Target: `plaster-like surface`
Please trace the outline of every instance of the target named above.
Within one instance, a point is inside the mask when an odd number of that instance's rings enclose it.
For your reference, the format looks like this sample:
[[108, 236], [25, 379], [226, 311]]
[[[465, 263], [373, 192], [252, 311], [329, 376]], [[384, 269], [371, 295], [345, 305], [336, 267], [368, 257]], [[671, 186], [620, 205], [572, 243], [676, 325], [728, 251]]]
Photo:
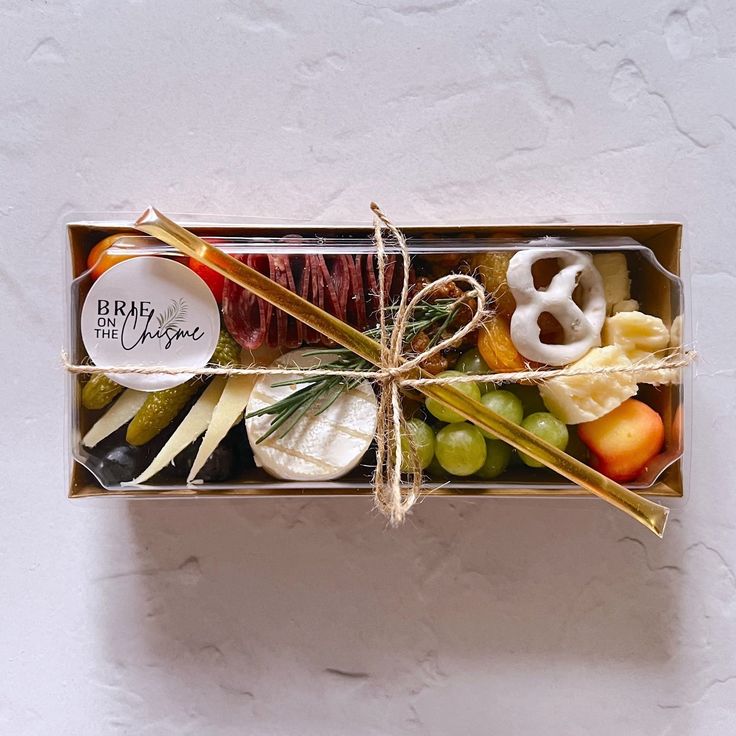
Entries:
[[[0, 0], [0, 304], [2, 510], [0, 517], [0, 733], [17, 735], [348, 734], [504, 734], [724, 736], [736, 732], [736, 565], [734, 237], [733, 207], [736, 200], [736, 6], [727, 0], [604, 3], [444, 0], [125, 2]], [[64, 498], [63, 379], [57, 354], [63, 340], [61, 216], [70, 211], [140, 211], [151, 202], [166, 211], [367, 222], [373, 198], [397, 221], [482, 220], [582, 214], [645, 213], [686, 217], [697, 349], [690, 499], [678, 507], [663, 542], [599, 502], [425, 501], [402, 530], [389, 531], [366, 500], [120, 503], [70, 503]]]

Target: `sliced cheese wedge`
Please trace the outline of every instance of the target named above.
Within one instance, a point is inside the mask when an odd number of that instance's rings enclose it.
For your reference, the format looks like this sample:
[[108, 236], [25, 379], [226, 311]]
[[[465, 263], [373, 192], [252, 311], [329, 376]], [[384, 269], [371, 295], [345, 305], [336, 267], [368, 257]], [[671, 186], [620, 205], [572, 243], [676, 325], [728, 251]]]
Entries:
[[234, 375], [229, 377], [221, 396], [215, 408], [186, 482], [191, 483], [214, 451], [243, 413], [248, 401], [257, 377], [249, 375]]
[[100, 442], [132, 419], [144, 403], [149, 393], [132, 389], [126, 389], [107, 411], [90, 429], [82, 439], [82, 444], [86, 447], [93, 448]]
[[[269, 430], [272, 416], [268, 415], [246, 418], [246, 428], [256, 462], [272, 475], [280, 479], [314, 481], [338, 478], [356, 467], [374, 439], [377, 419], [377, 400], [370, 383], [366, 380], [349, 392], [342, 394], [331, 406], [321, 413], [305, 415], [283, 438], [276, 433], [259, 444], [258, 440]], [[273, 404], [302, 388], [303, 384], [274, 385], [288, 381], [289, 377], [264, 375], [259, 378], [254, 387], [246, 411], [246, 415]], [[329, 361], [331, 356], [307, 356], [308, 349], [292, 351], [278, 358], [272, 365], [276, 367], [290, 366], [311, 367]]]
[[[540, 387], [540, 394], [545, 405], [549, 411], [566, 424], [577, 424], [594, 420], [610, 412], [626, 400], [636, 394], [638, 389], [636, 378], [626, 372], [582, 374], [553, 377], [543, 383]], [[622, 348], [617, 345], [592, 348], [584, 357], [570, 364], [570, 368], [577, 368], [594, 370], [598, 368], [626, 368], [632, 365]]]
[[226, 376], [216, 376], [209, 384], [177, 428], [147, 468], [136, 478], [129, 483], [137, 485], [143, 483], [152, 477], [167, 465], [183, 450], [200, 436], [206, 429], [209, 424], [216, 406], [222, 394], [226, 381]]

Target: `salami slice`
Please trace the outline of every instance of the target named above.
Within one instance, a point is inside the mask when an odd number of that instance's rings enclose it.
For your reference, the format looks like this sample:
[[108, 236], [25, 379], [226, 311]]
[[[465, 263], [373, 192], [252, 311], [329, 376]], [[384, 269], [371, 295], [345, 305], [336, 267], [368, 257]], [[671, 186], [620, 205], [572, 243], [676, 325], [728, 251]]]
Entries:
[[[225, 280], [222, 310], [225, 323], [228, 330], [241, 346], [247, 349], [252, 350], [261, 346], [265, 340], [268, 323], [270, 319], [271, 306], [248, 291], [229, 280]], [[236, 259], [254, 268], [265, 275], [270, 275], [271, 270], [267, 255], [236, 255]]]
[[[310, 296], [312, 303], [322, 309], [324, 309], [325, 301], [324, 274], [326, 273], [326, 268], [323, 272], [319, 262], [321, 257], [317, 255], [309, 255], [311, 273]], [[317, 344], [322, 341], [323, 336], [319, 333], [315, 331], [314, 340], [309, 344]]]
[[364, 290], [362, 275], [359, 262], [359, 257], [347, 256], [347, 263], [349, 274], [350, 285], [347, 297], [346, 310], [346, 317], [347, 321], [361, 331], [365, 330], [367, 325], [366, 304], [366, 298]]
[[[312, 299], [312, 257], [309, 255], [303, 255], [303, 266], [298, 278], [298, 294], [303, 298], [309, 301]], [[319, 340], [319, 333], [312, 328], [302, 323], [303, 335], [303, 340], [308, 344], [316, 344]]]
[[[288, 316], [282, 309], [274, 308], [268, 335], [269, 337], [269, 347], [289, 347], [286, 342]], [[272, 268], [273, 276], [270, 278], [283, 287], [295, 291], [293, 279], [288, 255], [280, 254], [269, 256]]]
[[[235, 257], [282, 286], [310, 301], [317, 306], [360, 330], [376, 323], [379, 304], [376, 260], [373, 254], [355, 255], [338, 254], [326, 257], [320, 254], [253, 254]], [[222, 310], [226, 327], [237, 341], [246, 349], [256, 349], [265, 343], [271, 347], [293, 349], [305, 343], [312, 345], [321, 343], [328, 346], [333, 344], [328, 338], [248, 291], [226, 279], [224, 290]], [[388, 255], [386, 259], [384, 300], [387, 305], [400, 293], [402, 274], [395, 255]]]
[[346, 255], [336, 255], [328, 258], [327, 263], [328, 269], [331, 275], [331, 281], [334, 287], [337, 298], [338, 311], [336, 315], [342, 320], [355, 327], [355, 321], [348, 318], [347, 311], [348, 298], [351, 286], [350, 272], [350, 268], [349, 264], [352, 259]]
[[[312, 266], [317, 268], [321, 274], [322, 298], [322, 308], [334, 316], [339, 316], [340, 307], [339, 306], [337, 294], [330, 274], [324, 256], [320, 255], [316, 255]], [[334, 344], [327, 336], [321, 336], [321, 341], [323, 345], [330, 346]]]
[[[302, 285], [303, 275], [306, 270], [306, 256], [299, 254], [289, 256], [290, 269], [288, 274], [289, 282], [289, 288], [297, 294], [308, 299], [308, 292], [306, 298], [302, 291]], [[305, 339], [306, 324], [288, 314], [287, 315], [287, 326], [285, 342], [286, 347], [293, 348], [301, 346]]]
[[[368, 317], [368, 322], [377, 322], [380, 303], [378, 292], [378, 278], [376, 264], [376, 257], [372, 254], [365, 255], [365, 266], [363, 270], [366, 280], [368, 291], [367, 298], [367, 302], [369, 306]], [[391, 302], [393, 297], [398, 293], [394, 290], [393, 285], [394, 275], [396, 271], [396, 255], [387, 255], [385, 260], [384, 283], [384, 303], [388, 306]]]
[[374, 257], [372, 253], [358, 256], [356, 260], [363, 274], [366, 291], [367, 317], [369, 323], [374, 323], [378, 306], [378, 285], [373, 263]]

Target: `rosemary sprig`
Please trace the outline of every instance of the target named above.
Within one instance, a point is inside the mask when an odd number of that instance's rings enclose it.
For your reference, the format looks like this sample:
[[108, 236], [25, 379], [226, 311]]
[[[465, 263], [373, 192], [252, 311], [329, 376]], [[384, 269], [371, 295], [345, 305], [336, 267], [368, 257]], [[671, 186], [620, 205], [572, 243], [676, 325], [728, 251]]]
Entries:
[[[274, 434], [281, 439], [311, 410], [314, 417], [328, 409], [342, 394], [351, 390], [360, 384], [362, 378], [317, 374], [275, 383], [274, 387], [298, 384], [304, 384], [301, 388], [273, 404], [248, 414], [246, 418], [267, 415], [273, 415], [268, 431], [257, 440], [259, 444]], [[409, 344], [419, 333], [439, 327], [431, 339], [428, 347], [435, 345], [461, 308], [468, 306], [452, 297], [429, 302], [420, 302], [413, 311], [405, 330], [404, 341]], [[345, 348], [319, 348], [304, 354], [308, 356], [332, 354], [335, 358], [323, 366], [326, 370], [367, 371], [372, 369], [372, 364]], [[387, 328], [390, 332], [398, 306], [387, 307]], [[374, 339], [380, 338], [380, 327], [366, 329], [365, 334]]]

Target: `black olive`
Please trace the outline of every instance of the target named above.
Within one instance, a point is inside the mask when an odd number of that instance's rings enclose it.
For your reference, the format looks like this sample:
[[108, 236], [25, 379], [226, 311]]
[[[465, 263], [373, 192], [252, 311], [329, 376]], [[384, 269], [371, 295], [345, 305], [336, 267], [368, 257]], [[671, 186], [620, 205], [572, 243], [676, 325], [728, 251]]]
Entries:
[[148, 452], [143, 448], [130, 445], [126, 443], [109, 448], [101, 457], [90, 459], [90, 465], [104, 485], [117, 485], [124, 482], [133, 480], [145, 467], [148, 461]]
[[[236, 465], [234, 452], [229, 442], [223, 440], [214, 451], [197, 474], [197, 479], [206, 482], [222, 482], [233, 477]], [[201, 442], [197, 441], [191, 444], [177, 455], [171, 463], [171, 467], [179, 477], [186, 478], [193, 464]]]

